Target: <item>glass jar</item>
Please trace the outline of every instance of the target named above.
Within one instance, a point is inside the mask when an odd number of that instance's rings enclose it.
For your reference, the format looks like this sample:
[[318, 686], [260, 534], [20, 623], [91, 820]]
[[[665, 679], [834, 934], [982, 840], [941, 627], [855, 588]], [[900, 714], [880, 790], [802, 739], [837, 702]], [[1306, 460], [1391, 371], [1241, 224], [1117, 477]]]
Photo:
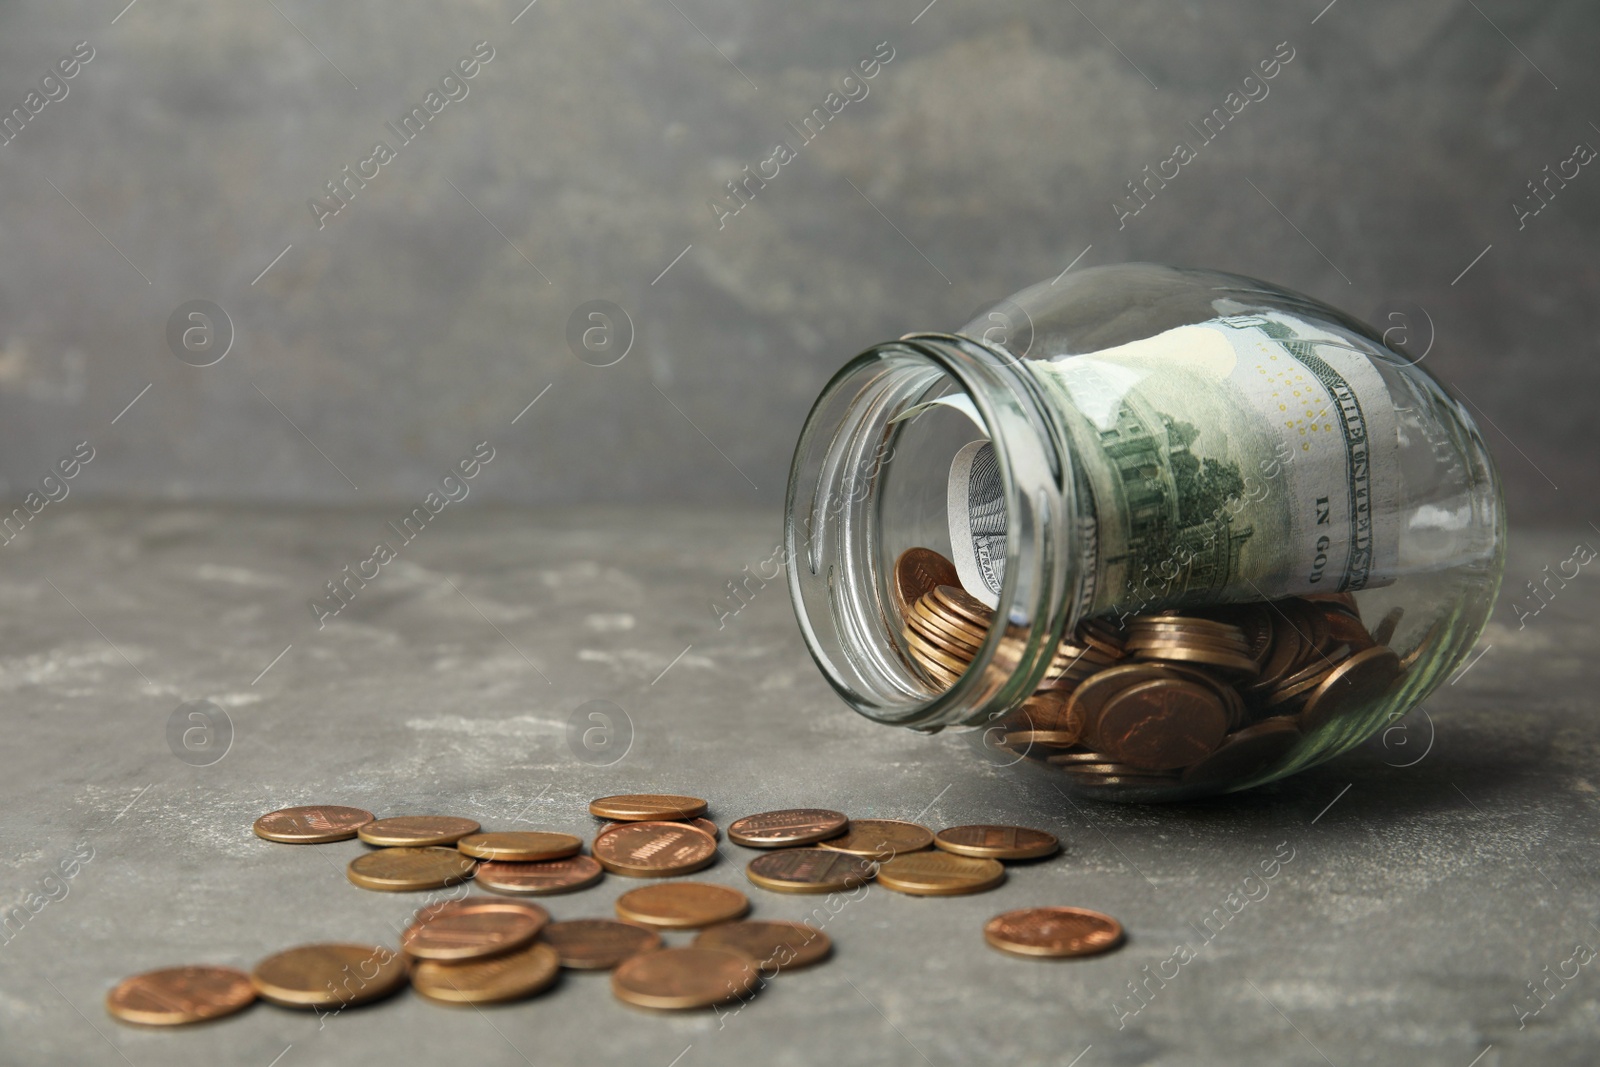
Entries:
[[1177, 800], [1250, 787], [1310, 766], [1351, 748], [1422, 701], [1466, 656], [1489, 616], [1502, 575], [1506, 516], [1493, 462], [1471, 417], [1428, 373], [1347, 314], [1252, 278], [1137, 263], [1074, 272], [1002, 300], [955, 334], [912, 334], [861, 353], [832, 379], [815, 404], [796, 448], [787, 495], [786, 542], [791, 597], [809, 650], [834, 688], [855, 710], [879, 722], [930, 731], [965, 725], [985, 759], [1044, 772], [1065, 790], [1116, 800]]

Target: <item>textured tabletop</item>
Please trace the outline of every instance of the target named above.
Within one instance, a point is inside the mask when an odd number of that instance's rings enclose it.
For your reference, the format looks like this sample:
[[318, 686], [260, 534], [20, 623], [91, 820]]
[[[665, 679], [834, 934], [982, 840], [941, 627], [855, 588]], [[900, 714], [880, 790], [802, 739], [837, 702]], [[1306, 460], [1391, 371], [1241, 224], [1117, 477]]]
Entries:
[[[1400, 731], [1330, 764], [1247, 795], [1173, 809], [1072, 803], [1045, 784], [988, 767], [959, 735], [922, 736], [859, 719], [832, 694], [804, 652], [783, 585], [747, 577], [771, 572], [781, 530], [774, 512], [446, 511], [341, 606], [326, 590], [392, 534], [386, 513], [73, 507], [43, 517], [0, 551], [6, 739], [0, 750], [0, 1062], [36, 1064], [625, 1064], [1189, 1064], [1547, 1064], [1592, 1062], [1600, 1026], [1594, 820], [1600, 782], [1595, 627], [1600, 588], [1590, 567], [1536, 602], [1524, 584], [1597, 536], [1517, 531], [1502, 600], [1471, 664]], [[720, 826], [750, 812], [805, 804], [925, 823], [1014, 822], [1054, 831], [1067, 846], [1059, 859], [1013, 869], [1000, 889], [970, 897], [920, 900], [875, 888], [841, 905], [750, 888], [742, 868], [755, 853], [727, 843], [702, 878], [746, 889], [756, 917], [821, 922], [836, 944], [830, 963], [782, 976], [740, 1010], [657, 1016], [615, 1002], [602, 975], [570, 973], [542, 998], [485, 1010], [437, 1008], [411, 993], [323, 1018], [262, 1004], [235, 1018], [183, 1031], [137, 1031], [107, 1018], [102, 998], [121, 976], [179, 962], [249, 965], [272, 951], [315, 940], [392, 942], [421, 895], [372, 893], [348, 884], [343, 867], [364, 845], [273, 845], [251, 835], [251, 820], [274, 807], [313, 802], [471, 817], [488, 828], [594, 833], [588, 799], [625, 790], [701, 794]], [[1103, 957], [1060, 963], [1010, 958], [985, 947], [980, 929], [998, 911], [1035, 904], [1072, 904], [1111, 912], [1128, 927], [1128, 945]], [[199, 699], [225, 710], [234, 736], [221, 759], [184, 748], [173, 712]], [[557, 919], [610, 916], [615, 896], [642, 883], [611, 875], [595, 889], [542, 900]], [[608, 766], [574, 742], [594, 700], [609, 701], [622, 757]]]

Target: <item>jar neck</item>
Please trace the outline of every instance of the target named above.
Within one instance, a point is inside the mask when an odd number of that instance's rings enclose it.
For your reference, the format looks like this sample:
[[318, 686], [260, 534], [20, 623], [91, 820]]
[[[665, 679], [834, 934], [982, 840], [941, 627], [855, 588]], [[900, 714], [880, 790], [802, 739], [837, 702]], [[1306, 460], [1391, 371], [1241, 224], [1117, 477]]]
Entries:
[[[1062, 634], [1073, 624], [1085, 581], [1079, 533], [1084, 495], [1075, 473], [1064, 428], [1031, 372], [1011, 353], [953, 334], [915, 334], [870, 349], [846, 365], [825, 388], [808, 418], [796, 451], [788, 492], [786, 532], [791, 597], [809, 649], [831, 684], [855, 710], [877, 721], [923, 729], [982, 724], [1026, 699], [1046, 672]], [[890, 590], [893, 562], [883, 551], [886, 471], [893, 462], [916, 463], [918, 456], [895, 456], [907, 412], [937, 397], [960, 392], [970, 401], [996, 453], [1006, 513], [1005, 570], [991, 628], [970, 666], [952, 687], [940, 691], [911, 664]]]

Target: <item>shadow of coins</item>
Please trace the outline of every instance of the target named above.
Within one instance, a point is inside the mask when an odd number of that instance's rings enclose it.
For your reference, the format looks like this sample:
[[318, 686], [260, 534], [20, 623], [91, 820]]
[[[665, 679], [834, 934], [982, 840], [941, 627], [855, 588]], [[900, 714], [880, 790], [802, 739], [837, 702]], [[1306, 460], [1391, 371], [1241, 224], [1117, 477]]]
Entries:
[[573, 710], [567, 718], [566, 737], [569, 750], [579, 761], [594, 766], [611, 766], [626, 756], [632, 745], [634, 733], [631, 719], [621, 707], [608, 700], [598, 699], [586, 702]]
[[608, 300], [592, 300], [579, 305], [570, 315], [566, 325], [566, 339], [570, 350], [581, 361], [596, 367], [607, 367], [620, 362], [630, 351], [635, 337], [634, 328], [629, 315], [622, 307]]
[[170, 315], [166, 324], [166, 337], [169, 350], [182, 361], [193, 367], [209, 367], [219, 362], [230, 352], [234, 339], [234, 329], [230, 318], [222, 307], [213, 302], [205, 300], [189, 300], [178, 306]]
[[225, 710], [209, 700], [197, 700], [183, 703], [169, 715], [166, 727], [166, 737], [170, 749], [177, 758], [189, 765], [199, 767], [214, 765], [230, 750], [234, 735], [233, 723]]

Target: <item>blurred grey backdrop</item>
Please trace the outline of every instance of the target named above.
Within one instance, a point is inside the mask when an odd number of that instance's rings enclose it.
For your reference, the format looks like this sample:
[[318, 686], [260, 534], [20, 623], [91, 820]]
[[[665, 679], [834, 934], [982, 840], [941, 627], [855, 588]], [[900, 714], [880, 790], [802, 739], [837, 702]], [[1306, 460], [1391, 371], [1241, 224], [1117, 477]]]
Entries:
[[[827, 376], [858, 349], [912, 329], [953, 329], [984, 304], [1061, 270], [1136, 259], [1231, 269], [1311, 293], [1406, 337], [1475, 409], [1507, 479], [1514, 520], [1587, 520], [1600, 476], [1594, 444], [1600, 182], [1575, 147], [1599, 142], [1594, 4], [1500, 0], [1296, 0], [1288, 3], [977, 0], [536, 0], [381, 3], [33, 0], [0, 6], [0, 354], [0, 477], [12, 498], [28, 492], [83, 440], [96, 452], [70, 488], [84, 496], [365, 504], [418, 500], [484, 440], [497, 454], [472, 485], [481, 502], [696, 501], [781, 505], [787, 462], [804, 413]], [[1127, 190], [1266, 61], [1288, 55], [1271, 81], [1137, 213], [1118, 218]], [[181, 361], [168, 344], [168, 318], [195, 299], [221, 306], [234, 334], [224, 359], [204, 368]], [[581, 362], [567, 340], [575, 310], [601, 299], [625, 309], [635, 337], [620, 363]], [[736, 216], [725, 183], [756, 171], [782, 140], [798, 151]], [[830, 109], [826, 126], [808, 143], [791, 130], [816, 108]], [[427, 108], [407, 141], [393, 130], [413, 108]], [[381, 140], [394, 156], [368, 164]]]

